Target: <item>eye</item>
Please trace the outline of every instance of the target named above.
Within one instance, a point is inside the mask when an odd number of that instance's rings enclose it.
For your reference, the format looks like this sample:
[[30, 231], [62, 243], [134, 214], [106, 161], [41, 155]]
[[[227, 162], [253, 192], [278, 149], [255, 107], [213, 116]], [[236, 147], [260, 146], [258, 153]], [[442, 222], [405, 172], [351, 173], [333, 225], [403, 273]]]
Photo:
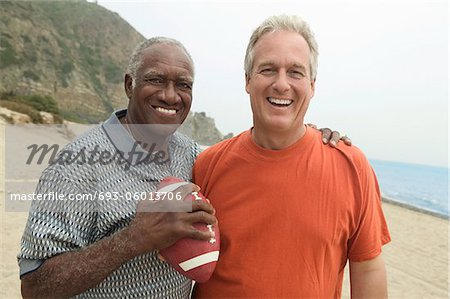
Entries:
[[177, 83], [178, 88], [182, 89], [183, 90], [192, 90], [192, 83], [182, 81]]
[[305, 77], [305, 75], [303, 71], [297, 70], [291, 70], [288, 72], [291, 77], [294, 78], [300, 79]]
[[260, 70], [259, 73], [263, 75], [271, 75], [276, 71], [272, 68], [264, 68]]

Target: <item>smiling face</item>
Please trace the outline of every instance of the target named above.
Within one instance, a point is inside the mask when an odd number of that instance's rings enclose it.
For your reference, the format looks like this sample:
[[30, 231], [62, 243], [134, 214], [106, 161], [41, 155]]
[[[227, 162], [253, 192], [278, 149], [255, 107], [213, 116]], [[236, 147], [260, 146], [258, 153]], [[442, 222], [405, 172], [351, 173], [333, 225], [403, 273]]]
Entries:
[[[133, 86], [133, 80], [128, 73], [125, 78], [125, 88], [129, 101], [127, 116], [128, 122], [136, 124], [150, 124], [154, 125], [159, 124], [167, 125], [180, 124], [185, 120], [190, 110], [192, 99], [193, 73], [193, 67], [185, 52], [178, 45], [163, 43], [159, 43], [149, 47], [142, 52], [142, 64], [137, 70], [134, 87]], [[166, 132], [169, 134], [174, 132]]]
[[253, 50], [253, 67], [251, 72], [246, 78], [246, 90], [249, 94], [253, 113], [254, 131], [263, 134], [288, 134], [293, 136], [302, 135], [304, 117], [310, 101], [314, 94], [314, 83], [310, 75], [309, 57], [310, 53], [308, 45], [304, 38], [299, 34], [291, 31], [280, 30], [264, 34], [257, 42]]

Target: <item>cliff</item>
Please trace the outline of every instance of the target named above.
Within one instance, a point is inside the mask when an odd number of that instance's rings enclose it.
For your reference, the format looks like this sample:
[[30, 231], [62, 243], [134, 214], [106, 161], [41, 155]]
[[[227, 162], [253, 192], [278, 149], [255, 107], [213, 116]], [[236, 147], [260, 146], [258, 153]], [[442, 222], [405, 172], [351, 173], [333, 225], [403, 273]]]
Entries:
[[[13, 116], [5, 110], [0, 111], [0, 116], [8, 123], [29, 122], [40, 123], [49, 120], [42, 111], [52, 113], [60, 123], [61, 117], [70, 121], [85, 123], [97, 123], [107, 118], [114, 109], [126, 107], [127, 101], [123, 89], [123, 78], [130, 55], [134, 47], [145, 38], [118, 15], [96, 4], [83, 1], [0, 1], [0, 106], [29, 116]], [[184, 132], [203, 144], [210, 145], [222, 140], [223, 136], [215, 126], [214, 121], [203, 113], [191, 113], [184, 126]], [[51, 109], [42, 109], [43, 104]]]

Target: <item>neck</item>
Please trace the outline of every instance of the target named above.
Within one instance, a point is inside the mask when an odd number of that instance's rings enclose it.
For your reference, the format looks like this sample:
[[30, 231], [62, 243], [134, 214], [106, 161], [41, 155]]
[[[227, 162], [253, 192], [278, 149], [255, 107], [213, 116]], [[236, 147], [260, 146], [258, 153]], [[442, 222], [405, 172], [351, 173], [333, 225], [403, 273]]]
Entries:
[[139, 143], [142, 148], [147, 151], [162, 151], [168, 154], [168, 147], [170, 139], [170, 136], [163, 136], [152, 131], [148, 125], [135, 124], [128, 118], [128, 114], [120, 119], [120, 121], [125, 128], [132, 136], [135, 141]]
[[280, 150], [286, 148], [290, 146], [299, 140], [305, 135], [306, 131], [306, 125], [301, 125], [297, 130], [293, 131], [286, 132], [280, 131], [272, 131], [264, 130], [255, 126], [252, 130], [252, 140], [258, 145], [266, 149], [275, 150]]

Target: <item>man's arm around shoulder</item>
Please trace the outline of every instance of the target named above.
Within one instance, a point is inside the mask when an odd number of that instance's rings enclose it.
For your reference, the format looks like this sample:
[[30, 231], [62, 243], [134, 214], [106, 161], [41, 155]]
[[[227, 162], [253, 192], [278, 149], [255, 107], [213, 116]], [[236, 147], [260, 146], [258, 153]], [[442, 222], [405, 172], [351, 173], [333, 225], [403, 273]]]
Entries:
[[350, 262], [350, 272], [351, 294], [351, 298], [387, 298], [387, 282], [385, 264], [381, 254], [373, 259], [361, 262]]

